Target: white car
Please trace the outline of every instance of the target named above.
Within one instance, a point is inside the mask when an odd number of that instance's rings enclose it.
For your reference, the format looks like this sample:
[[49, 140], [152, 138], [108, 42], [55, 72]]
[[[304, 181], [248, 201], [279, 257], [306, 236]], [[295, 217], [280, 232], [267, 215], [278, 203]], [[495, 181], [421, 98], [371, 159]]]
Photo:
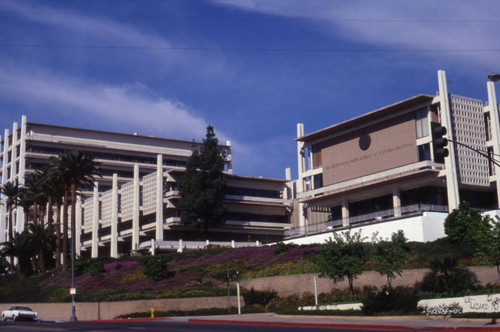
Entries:
[[5, 321], [8, 319], [14, 320], [15, 321], [20, 319], [31, 320], [36, 320], [37, 318], [37, 312], [33, 311], [31, 308], [19, 306], [14, 306], [9, 309], [2, 312], [2, 320]]

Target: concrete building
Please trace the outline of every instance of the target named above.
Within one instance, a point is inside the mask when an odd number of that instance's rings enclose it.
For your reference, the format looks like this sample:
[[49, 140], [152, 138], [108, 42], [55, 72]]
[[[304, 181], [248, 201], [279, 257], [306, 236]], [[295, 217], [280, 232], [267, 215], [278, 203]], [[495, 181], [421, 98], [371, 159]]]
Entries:
[[[20, 126], [14, 122], [12, 132], [6, 129], [2, 138], [0, 158], [1, 164], [0, 175], [2, 184], [8, 181], [18, 181], [19, 185], [25, 184], [27, 178], [38, 169], [49, 163], [49, 158], [65, 151], [76, 149], [90, 153], [101, 165], [103, 176], [97, 178], [94, 186], [83, 188], [83, 194], [77, 201], [77, 252], [90, 256], [127, 254], [132, 249], [139, 249], [141, 243], [166, 240], [193, 239], [194, 235], [180, 225], [179, 212], [176, 205], [178, 199], [177, 182], [182, 176], [186, 162], [193, 152], [201, 147], [202, 143], [154, 137], [75, 128], [28, 122], [24, 115]], [[262, 241], [275, 241], [282, 238], [284, 228], [289, 227], [289, 204], [286, 184], [288, 180], [280, 179], [256, 178], [234, 175], [232, 171], [231, 143], [218, 146], [225, 152], [226, 158], [224, 171], [227, 176], [227, 190], [225, 203], [227, 208], [227, 223], [211, 232], [213, 240]], [[2, 194], [2, 204], [0, 208], [0, 242], [5, 241], [8, 231], [5, 198]], [[14, 232], [23, 231], [24, 211], [16, 207], [14, 215]]]
[[[361, 228], [364, 235], [369, 237], [377, 233], [380, 237], [389, 238], [393, 232], [402, 229], [411, 241], [431, 241], [444, 235], [443, 221], [448, 212], [458, 207], [460, 202], [467, 201], [474, 207], [486, 210], [499, 209], [500, 168], [487, 157], [500, 156], [499, 116], [493, 83], [488, 81], [489, 103], [476, 99], [448, 94], [445, 71], [438, 71], [438, 95], [419, 95], [309, 134], [304, 134], [303, 124], [297, 125], [297, 137], [298, 179], [296, 184], [297, 198], [294, 204], [295, 211], [291, 229], [286, 231], [286, 238], [292, 242], [301, 243], [320, 242], [331, 236], [332, 231]], [[431, 128], [433, 123], [438, 123], [447, 128], [447, 134], [449, 155], [442, 163], [436, 162], [433, 149]]]

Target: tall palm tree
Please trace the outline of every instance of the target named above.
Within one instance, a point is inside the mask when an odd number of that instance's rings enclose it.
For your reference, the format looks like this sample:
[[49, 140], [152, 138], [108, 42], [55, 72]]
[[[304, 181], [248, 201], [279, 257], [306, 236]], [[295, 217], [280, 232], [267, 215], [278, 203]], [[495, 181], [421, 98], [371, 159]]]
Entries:
[[[6, 196], [7, 196], [8, 220], [8, 241], [13, 241], [13, 209], [16, 204], [17, 206], [19, 191], [19, 185], [17, 181], [8, 181], [0, 186], [0, 192]], [[10, 257], [11, 270], [15, 269], [14, 268], [14, 256]]]
[[52, 250], [55, 239], [54, 237], [52, 228], [50, 227], [45, 228], [42, 223], [30, 223], [28, 226], [28, 231], [34, 251], [34, 255], [37, 259], [39, 268], [41, 272], [47, 272], [47, 258], [50, 256], [49, 253], [53, 253]]
[[52, 168], [52, 172], [60, 176], [65, 185], [64, 192], [65, 192], [64, 199], [65, 214], [63, 222], [64, 223], [63, 230], [64, 235], [63, 248], [63, 266], [66, 267], [67, 259], [67, 241], [68, 235], [67, 216], [68, 196], [71, 195], [71, 228], [75, 231], [76, 223], [76, 201], [77, 187], [83, 184], [93, 184], [96, 175], [100, 175], [100, 164], [94, 160], [92, 156], [82, 151], [76, 150], [72, 150], [60, 154], [56, 157], [51, 157]]
[[29, 219], [30, 210], [34, 203], [34, 201], [32, 193], [29, 189], [29, 188], [23, 186], [19, 188], [18, 201], [18, 206], [22, 207], [24, 212], [24, 230], [27, 230]]
[[2, 248], [0, 251], [0, 256], [6, 257], [8, 256], [13, 257], [17, 257], [18, 261], [16, 268], [19, 279], [23, 279], [28, 276], [32, 273], [31, 259], [35, 251], [32, 244], [32, 240], [27, 231], [17, 234], [9, 241], [2, 243]]
[[[56, 223], [60, 224], [61, 222], [60, 218], [61, 214], [61, 205], [63, 204], [64, 190], [64, 186], [63, 182], [57, 173], [51, 171], [50, 166], [43, 171], [44, 176], [43, 177], [44, 181], [42, 185], [42, 190], [45, 194], [47, 198], [48, 204], [48, 209], [47, 213], [48, 227], [51, 228], [54, 222], [53, 214], [54, 203], [56, 207]], [[58, 268], [61, 264], [61, 234], [60, 227], [56, 227], [55, 253], [56, 259], [56, 265]]]
[[17, 181], [8, 181], [0, 186], [0, 192], [6, 196], [7, 196], [7, 200], [8, 216], [9, 220], [8, 225], [9, 230], [8, 235], [8, 241], [12, 240], [13, 236], [13, 208], [17, 205], [18, 199], [19, 189], [19, 185]]

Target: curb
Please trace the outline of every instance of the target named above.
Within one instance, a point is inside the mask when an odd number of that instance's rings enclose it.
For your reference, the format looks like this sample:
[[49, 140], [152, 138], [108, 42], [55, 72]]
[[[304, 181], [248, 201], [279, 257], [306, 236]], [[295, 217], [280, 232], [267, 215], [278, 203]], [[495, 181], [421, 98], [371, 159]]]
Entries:
[[154, 318], [131, 318], [117, 319], [97, 320], [79, 320], [74, 322], [68, 321], [65, 322], [72, 323], [77, 323], [82, 322], [80, 323], [95, 322], [135, 322], [150, 321], [169, 320], [172, 318], [164, 317], [158, 317]]
[[414, 327], [399, 325], [389, 325], [367, 324], [344, 324], [324, 323], [282, 322], [258, 321], [229, 320], [219, 319], [189, 319], [189, 323], [207, 323], [222, 324], [257, 325], [280, 326], [312, 327], [321, 328], [338, 328], [362, 330], [365, 329], [382, 329], [387, 330], [410, 331], [500, 331], [500, 327]]

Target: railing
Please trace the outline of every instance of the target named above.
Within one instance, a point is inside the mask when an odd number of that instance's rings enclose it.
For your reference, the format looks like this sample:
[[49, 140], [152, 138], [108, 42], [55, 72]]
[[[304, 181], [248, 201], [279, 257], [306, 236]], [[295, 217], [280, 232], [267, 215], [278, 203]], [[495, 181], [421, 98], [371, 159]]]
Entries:
[[154, 254], [155, 251], [173, 251], [182, 252], [185, 250], [200, 250], [205, 249], [210, 246], [214, 246], [232, 248], [259, 247], [263, 244], [258, 241], [252, 242], [244, 242], [226, 241], [222, 242], [218, 241], [185, 241], [181, 240], [175, 241], [158, 241], [152, 240], [145, 242], [141, 243], [137, 249], [135, 249], [139, 251], [144, 250], [152, 252]]
[[[303, 226], [285, 230], [285, 237], [290, 237], [320, 233], [334, 230], [343, 227], [343, 219], [337, 219], [330, 221], [311, 225]], [[362, 224], [368, 224], [375, 223], [386, 220], [400, 218], [395, 216], [394, 209], [390, 209], [373, 213], [351, 217], [349, 219], [349, 225], [354, 226]], [[415, 204], [412, 205], [401, 207], [401, 215], [404, 217], [420, 214], [424, 212], [448, 212], [447, 206], [427, 204]]]

